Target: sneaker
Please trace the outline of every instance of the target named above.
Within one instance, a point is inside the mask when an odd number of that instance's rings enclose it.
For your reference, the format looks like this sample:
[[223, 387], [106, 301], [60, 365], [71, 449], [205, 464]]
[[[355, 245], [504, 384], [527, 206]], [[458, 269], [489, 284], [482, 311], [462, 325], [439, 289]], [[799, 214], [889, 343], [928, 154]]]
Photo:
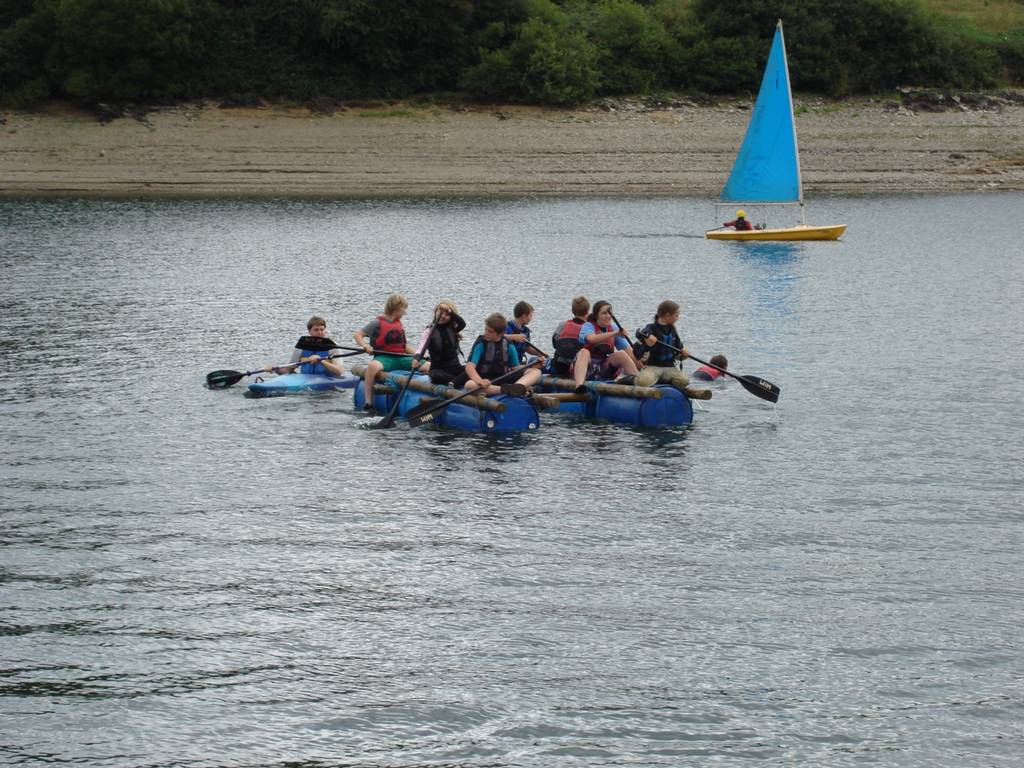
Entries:
[[712, 391], [708, 389], [697, 389], [688, 386], [683, 391], [685, 395], [691, 399], [704, 400], [708, 400], [712, 398]]
[[501, 393], [507, 395], [517, 397], [521, 397], [525, 395], [527, 391], [526, 387], [524, 385], [516, 383], [507, 384], [501, 385]]
[[616, 379], [613, 383], [620, 385], [634, 385], [636, 379], [635, 375], [630, 374], [626, 374]]
[[579, 395], [588, 394], [589, 390], [585, 383], [580, 385], [576, 386], [574, 390], [575, 394]]

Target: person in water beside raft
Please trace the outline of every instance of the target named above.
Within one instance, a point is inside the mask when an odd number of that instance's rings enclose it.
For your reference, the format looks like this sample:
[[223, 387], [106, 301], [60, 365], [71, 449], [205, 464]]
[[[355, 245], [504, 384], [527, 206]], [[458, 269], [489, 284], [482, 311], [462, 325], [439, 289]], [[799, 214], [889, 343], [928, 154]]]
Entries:
[[[689, 380], [685, 373], [677, 368], [675, 364], [677, 359], [685, 359], [689, 354], [675, 326], [680, 316], [679, 304], [670, 300], [664, 300], [658, 305], [654, 321], [637, 331], [637, 338], [646, 345], [646, 365], [636, 377], [635, 382], [636, 386], [651, 386], [658, 383], [666, 383], [675, 387], [692, 399], [710, 399], [712, 395], [711, 391], [706, 389], [696, 389], [689, 386]], [[662, 345], [668, 345], [680, 350], [677, 352]]]
[[486, 318], [484, 333], [475, 340], [465, 367], [468, 380], [465, 386], [466, 390], [481, 390], [487, 395], [503, 394], [521, 397], [529, 393], [531, 387], [539, 381], [541, 374], [537, 367], [524, 370], [514, 377], [507, 379], [499, 386], [491, 383], [492, 380], [507, 373], [521, 364], [520, 358], [514, 345], [505, 338], [506, 319], [501, 313], [493, 313]]
[[711, 365], [703, 365], [694, 371], [692, 375], [693, 379], [704, 381], [713, 381], [723, 376], [723, 371], [718, 369], [727, 370], [728, 366], [727, 358], [724, 355], [718, 354], [711, 357], [709, 361]]
[[619, 382], [625, 384], [632, 384], [639, 367], [625, 329], [620, 328], [612, 319], [613, 309], [609, 302], [601, 300], [595, 303], [579, 333], [578, 340], [581, 346], [576, 356], [573, 373], [577, 391], [585, 391], [584, 380], [606, 380], [618, 377], [632, 377]]
[[737, 231], [746, 231], [753, 230], [754, 226], [746, 219], [745, 211], [741, 209], [736, 211], [736, 218], [732, 221], [723, 223], [723, 227], [732, 227]]
[[431, 333], [429, 327], [423, 334], [420, 346], [426, 350], [430, 360], [429, 376], [432, 383], [449, 385], [461, 389], [468, 379], [464, 366], [459, 360], [461, 353], [460, 345], [461, 333], [466, 326], [465, 320], [459, 316], [455, 302], [448, 300], [443, 300], [435, 306], [434, 315], [436, 325]]
[[381, 371], [410, 371], [418, 369], [424, 373], [430, 365], [413, 360], [417, 350], [408, 344], [401, 320], [409, 306], [403, 294], [393, 293], [387, 297], [383, 313], [354, 334], [353, 339], [367, 352], [375, 356], [367, 365], [364, 380], [365, 410], [373, 410], [373, 388], [377, 375]]
[[326, 334], [326, 320], [314, 314], [307, 322], [308, 335], [301, 336], [295, 345], [288, 365], [282, 366], [266, 365], [262, 370], [278, 374], [298, 372], [304, 374], [340, 377], [346, 373], [342, 364], [329, 359], [330, 351], [338, 347]]

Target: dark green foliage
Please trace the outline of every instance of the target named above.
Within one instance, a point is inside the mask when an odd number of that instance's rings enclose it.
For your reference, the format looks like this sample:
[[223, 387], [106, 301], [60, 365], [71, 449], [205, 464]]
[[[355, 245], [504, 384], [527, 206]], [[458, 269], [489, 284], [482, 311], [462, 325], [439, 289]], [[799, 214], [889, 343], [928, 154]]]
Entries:
[[599, 94], [638, 93], [667, 89], [743, 94], [756, 92], [777, 19], [783, 19], [794, 89], [838, 96], [891, 89], [896, 86], [979, 87], [1024, 81], [1024, 29], [1010, 29], [998, 36], [982, 34], [924, 12], [915, 0], [702, 0], [6, 0], [0, 4], [0, 103], [19, 106], [53, 97], [118, 101], [164, 100], [249, 93], [284, 99], [399, 97], [461, 88], [480, 98], [569, 105]]
[[461, 81], [462, 87], [480, 97], [555, 104], [569, 104], [589, 99], [594, 93], [597, 81], [595, 48], [581, 32], [570, 29], [566, 23], [556, 26], [534, 18], [522, 24], [509, 44], [496, 50], [484, 51], [479, 64], [468, 69]]
[[67, 95], [88, 100], [110, 99], [120, 101], [179, 97], [189, 94], [196, 65], [203, 55], [206, 41], [206, 26], [212, 7], [206, 0], [61, 0], [56, 6], [56, 41], [48, 60], [59, 86]]
[[14, 106], [26, 106], [50, 97], [52, 92], [51, 81], [46, 72], [45, 62], [53, 42], [53, 30], [57, 22], [51, 9], [40, 3], [38, 12], [25, 14], [0, 30], [0, 101]]
[[[758, 60], [764, 62], [777, 19], [783, 19], [790, 69], [795, 89], [841, 95], [858, 92], [873, 92], [902, 85], [986, 86], [993, 82], [996, 71], [994, 53], [956, 28], [940, 23], [925, 14], [914, 0], [859, 0], [855, 4], [844, 0], [737, 0], [726, 5], [712, 0], [698, 0], [694, 10], [711, 40], [733, 37], [762, 40]], [[741, 86], [756, 90], [757, 83], [749, 80]]]
[[998, 40], [992, 41], [992, 46], [999, 57], [1003, 71], [1003, 78], [1012, 82], [1024, 82], [1024, 29], [1017, 29], [1000, 36]]
[[609, 0], [598, 5], [590, 26], [590, 32], [598, 50], [598, 66], [601, 73], [602, 90], [607, 93], [630, 93], [645, 92], [664, 82], [674, 42], [658, 18], [634, 0]]

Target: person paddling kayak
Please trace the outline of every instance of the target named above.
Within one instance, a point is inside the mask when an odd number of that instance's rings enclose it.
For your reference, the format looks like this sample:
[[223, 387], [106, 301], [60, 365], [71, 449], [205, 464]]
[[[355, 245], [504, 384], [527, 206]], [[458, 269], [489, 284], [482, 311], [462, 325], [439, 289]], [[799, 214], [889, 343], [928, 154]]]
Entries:
[[281, 374], [297, 372], [305, 374], [341, 377], [346, 373], [342, 363], [328, 359], [332, 350], [338, 347], [326, 334], [326, 320], [314, 314], [307, 322], [307, 335], [301, 336], [295, 345], [288, 365], [284, 366], [266, 365], [263, 371]]

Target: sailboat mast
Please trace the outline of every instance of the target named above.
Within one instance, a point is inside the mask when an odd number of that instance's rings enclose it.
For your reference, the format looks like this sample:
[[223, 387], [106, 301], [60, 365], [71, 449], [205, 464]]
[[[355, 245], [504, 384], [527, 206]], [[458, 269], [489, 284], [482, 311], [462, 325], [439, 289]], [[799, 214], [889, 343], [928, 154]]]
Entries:
[[788, 56], [786, 52], [782, 22], [780, 18], [777, 22], [777, 28], [782, 44], [782, 55], [791, 119], [791, 125], [793, 137], [793, 145], [795, 149], [798, 196], [802, 224], [806, 224], [802, 185], [802, 175], [800, 165], [800, 158], [798, 141], [795, 123], [795, 114], [792, 89], [788, 65]]

